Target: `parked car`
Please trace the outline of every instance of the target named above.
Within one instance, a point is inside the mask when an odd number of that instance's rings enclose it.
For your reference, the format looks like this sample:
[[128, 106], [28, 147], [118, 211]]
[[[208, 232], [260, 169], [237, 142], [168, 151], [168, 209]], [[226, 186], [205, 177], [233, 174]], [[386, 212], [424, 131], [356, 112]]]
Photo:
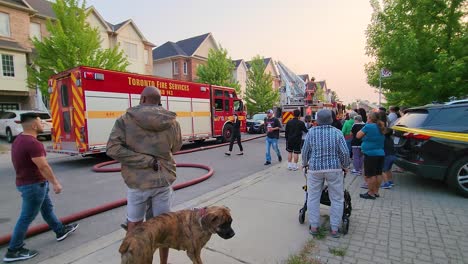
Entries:
[[13, 142], [14, 138], [18, 135], [23, 132], [22, 127], [20, 123], [20, 115], [24, 113], [29, 113], [31, 112], [38, 113], [42, 121], [44, 132], [38, 135], [39, 136], [46, 137], [46, 139], [50, 140], [51, 136], [52, 121], [49, 113], [41, 111], [31, 110], [10, 110], [8, 111], [0, 112], [0, 136], [4, 136], [9, 143]]
[[404, 169], [417, 174], [423, 177], [446, 181], [449, 186], [464, 196], [468, 198], [468, 103], [461, 104], [452, 104], [430, 105], [408, 109], [406, 114], [391, 128], [394, 130], [394, 141], [397, 152], [397, 157], [396, 164]]
[[248, 133], [265, 133], [266, 131], [265, 127], [264, 126], [264, 121], [267, 116], [267, 114], [263, 113], [256, 113], [258, 114], [254, 114], [251, 119], [247, 119], [246, 124]]

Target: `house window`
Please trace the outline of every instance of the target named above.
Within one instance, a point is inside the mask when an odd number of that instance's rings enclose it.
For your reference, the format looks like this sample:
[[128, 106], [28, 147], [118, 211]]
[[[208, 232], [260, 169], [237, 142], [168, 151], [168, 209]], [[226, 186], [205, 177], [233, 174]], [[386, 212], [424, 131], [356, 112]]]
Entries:
[[128, 57], [129, 59], [133, 59], [136, 60], [137, 58], [137, 45], [133, 43], [125, 42], [124, 43], [124, 51]]
[[38, 23], [30, 23], [30, 38], [32, 39], [37, 38], [38, 40], [42, 40], [41, 35], [41, 25]]
[[189, 74], [188, 73], [188, 66], [187, 62], [184, 62], [183, 67], [184, 76], [185, 75]]
[[145, 48], [144, 53], [144, 58], [145, 64], [149, 64], [149, 55], [147, 50]]
[[1, 36], [5, 36], [10, 37], [10, 22], [9, 15], [5, 13], [0, 12], [0, 34]]
[[175, 68], [173, 70], [174, 74], [179, 74], [179, 65], [177, 64], [179, 64], [176, 60], [173, 64], [173, 68]]
[[2, 72], [2, 76], [11, 77], [15, 77], [13, 55], [9, 55], [3, 54], [1, 56]]

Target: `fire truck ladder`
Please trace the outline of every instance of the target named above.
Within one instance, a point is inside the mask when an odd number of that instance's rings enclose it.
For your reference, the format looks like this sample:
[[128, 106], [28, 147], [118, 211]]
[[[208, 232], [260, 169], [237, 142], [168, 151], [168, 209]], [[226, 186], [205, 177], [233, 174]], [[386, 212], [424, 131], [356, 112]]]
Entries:
[[304, 104], [304, 96], [306, 88], [306, 85], [304, 81], [290, 70], [282, 63], [279, 60], [277, 63], [277, 67], [279, 71], [281, 80], [282, 82], [282, 86], [280, 90], [281, 92], [281, 105], [298, 104]]

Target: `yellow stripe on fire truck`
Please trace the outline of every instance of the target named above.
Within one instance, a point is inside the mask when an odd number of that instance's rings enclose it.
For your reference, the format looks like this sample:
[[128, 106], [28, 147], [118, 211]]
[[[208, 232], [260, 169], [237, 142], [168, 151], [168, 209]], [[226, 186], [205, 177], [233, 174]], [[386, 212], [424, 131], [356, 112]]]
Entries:
[[72, 113], [73, 115], [73, 120], [75, 129], [74, 130], [75, 137], [75, 141], [77, 148], [85, 148], [86, 146], [85, 142], [83, 141], [82, 136], [80, 131], [81, 127], [83, 127], [85, 123], [84, 112], [83, 93], [82, 88], [76, 85], [76, 78], [75, 74], [71, 74], [71, 87], [73, 99], [72, 102], [74, 108]]
[[459, 141], [468, 142], [468, 134], [466, 133], [447, 132], [443, 131], [429, 130], [423, 129], [409, 128], [398, 126], [393, 126], [392, 129], [395, 130], [416, 134], [425, 135], [440, 138]]
[[293, 118], [293, 113], [291, 112], [283, 112], [282, 115], [282, 123], [285, 124], [291, 119]]
[[51, 112], [52, 116], [54, 133], [53, 142], [53, 149], [60, 150], [61, 148], [61, 137], [60, 120], [58, 106], [58, 95], [57, 84], [56, 80], [53, 80], [52, 86], [51, 103]]
[[[124, 114], [126, 112], [124, 111], [86, 111], [86, 117], [89, 119], [100, 119], [113, 118], [117, 118]], [[178, 118], [179, 117], [207, 117], [211, 116], [211, 112], [176, 112]]]

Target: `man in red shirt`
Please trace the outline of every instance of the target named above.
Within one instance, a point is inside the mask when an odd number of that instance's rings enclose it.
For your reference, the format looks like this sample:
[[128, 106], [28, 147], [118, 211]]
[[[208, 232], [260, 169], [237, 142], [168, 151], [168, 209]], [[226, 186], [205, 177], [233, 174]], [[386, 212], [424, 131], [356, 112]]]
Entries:
[[62, 191], [62, 186], [54, 174], [46, 159], [46, 153], [43, 144], [37, 140], [37, 135], [43, 132], [43, 128], [39, 116], [35, 113], [26, 113], [21, 115], [21, 122], [24, 132], [19, 135], [12, 144], [11, 155], [14, 168], [16, 172], [16, 186], [22, 197], [22, 206], [20, 215], [13, 232], [7, 252], [3, 260], [5, 262], [10, 262], [28, 259], [35, 257], [38, 253], [36, 250], [31, 250], [24, 248], [24, 240], [29, 226], [40, 211], [43, 218], [49, 226], [56, 234], [57, 241], [62, 241], [70, 234], [76, 230], [78, 224], [63, 225], [53, 212], [53, 207], [52, 202], [48, 194], [50, 182], [55, 193], [58, 194]]

